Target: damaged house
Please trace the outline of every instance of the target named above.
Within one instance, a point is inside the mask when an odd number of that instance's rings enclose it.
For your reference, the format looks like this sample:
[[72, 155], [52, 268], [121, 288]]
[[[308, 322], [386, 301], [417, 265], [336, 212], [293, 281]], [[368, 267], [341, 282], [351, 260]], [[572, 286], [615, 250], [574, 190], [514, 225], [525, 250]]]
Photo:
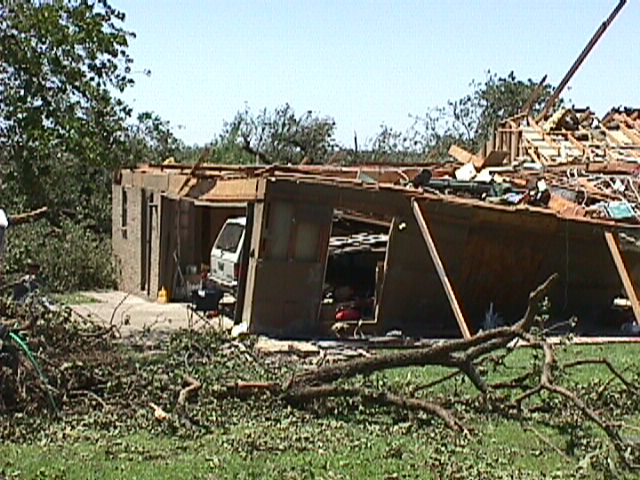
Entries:
[[[640, 132], [636, 111], [614, 111], [600, 119], [585, 111], [565, 110], [540, 125], [527, 116], [505, 120], [484, 150], [475, 155], [455, 146], [450, 153], [455, 162], [415, 166], [285, 166], [159, 165], [121, 171], [113, 186], [113, 250], [120, 267], [120, 288], [154, 298], [163, 287], [173, 299], [185, 298], [198, 283], [202, 264], [208, 265], [212, 244], [226, 219], [241, 216], [247, 220], [240, 262], [235, 320], [248, 322], [250, 331], [286, 337], [319, 335], [327, 332], [345, 306], [363, 328], [381, 333], [397, 329], [414, 336], [469, 336], [484, 327], [513, 321], [522, 314], [529, 292], [554, 272], [560, 277], [550, 298], [551, 318], [560, 321], [576, 316], [580, 332], [603, 331], [640, 318], [635, 286], [640, 279], [638, 208], [638, 158], [640, 154]], [[617, 297], [630, 308], [618, 319], [610, 307]], [[362, 254], [357, 259], [337, 258], [349, 252]]]

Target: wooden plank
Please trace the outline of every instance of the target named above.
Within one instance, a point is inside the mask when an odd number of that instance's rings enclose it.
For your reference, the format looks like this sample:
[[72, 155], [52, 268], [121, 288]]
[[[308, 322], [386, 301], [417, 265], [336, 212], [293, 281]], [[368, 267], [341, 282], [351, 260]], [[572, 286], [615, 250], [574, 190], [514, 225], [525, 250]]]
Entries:
[[200, 200], [208, 202], [223, 201], [254, 201], [260, 197], [259, 186], [260, 178], [251, 178], [246, 179], [220, 180], [206, 193], [200, 196]]
[[612, 161], [605, 163], [590, 163], [586, 165], [586, 171], [589, 173], [596, 173], [619, 174], [628, 175], [633, 173], [638, 166], [638, 164], [636, 163], [620, 161]]
[[575, 74], [588, 55], [618, 14], [628, 0], [619, 0], [619, 2], [607, 18], [596, 31], [556, 88], [543, 107], [542, 111], [537, 118], [538, 121], [543, 120], [556, 103], [560, 95], [571, 79]]
[[519, 115], [524, 116], [529, 116], [531, 113], [537, 101], [540, 97], [543, 91], [544, 85], [547, 79], [547, 75], [545, 74], [535, 87], [529, 98], [522, 109]]
[[609, 130], [602, 125], [600, 127], [612, 144], [619, 146], [623, 145], [621, 141]]
[[590, 149], [585, 146], [579, 141], [575, 138], [571, 132], [564, 130], [562, 132], [571, 143], [576, 148], [584, 155], [589, 157], [591, 160], [592, 156]]
[[556, 151], [559, 156], [561, 147], [560, 146], [553, 137], [546, 132], [533, 118], [529, 117], [529, 123], [536, 133], [541, 136], [545, 143], [546, 142], [550, 149], [558, 150]]
[[484, 161], [482, 158], [469, 152], [466, 150], [456, 145], [451, 145], [451, 146], [448, 152], [450, 156], [463, 163], [467, 163], [471, 162], [476, 169], [482, 168]]
[[504, 164], [504, 160], [509, 157], [509, 151], [501, 150], [495, 150], [490, 152], [483, 163], [483, 167], [493, 167], [500, 166]]
[[413, 212], [423, 237], [428, 248], [429, 252], [441, 282], [443, 286], [454, 314], [457, 322], [464, 338], [468, 340], [471, 336], [465, 319], [447, 275], [446, 271], [438, 253], [437, 249], [425, 219], [419, 206], [415, 199], [411, 201]]
[[615, 237], [611, 232], [605, 230], [605, 238], [615, 264], [623, 284], [624, 289], [628, 298], [631, 302], [636, 324], [640, 326], [640, 303], [637, 296], [631, 279], [626, 268]]
[[552, 210], [558, 213], [564, 217], [586, 217], [586, 212], [584, 208], [576, 203], [566, 199], [559, 195], [552, 193], [548, 206]]
[[43, 215], [49, 211], [47, 206], [28, 212], [14, 215], [9, 215], [9, 225], [12, 226], [30, 222], [39, 218]]
[[624, 133], [626, 137], [630, 139], [632, 143], [636, 144], [640, 144], [640, 136], [635, 130], [631, 129], [625, 125], [622, 121], [619, 121], [619, 126], [621, 131]]

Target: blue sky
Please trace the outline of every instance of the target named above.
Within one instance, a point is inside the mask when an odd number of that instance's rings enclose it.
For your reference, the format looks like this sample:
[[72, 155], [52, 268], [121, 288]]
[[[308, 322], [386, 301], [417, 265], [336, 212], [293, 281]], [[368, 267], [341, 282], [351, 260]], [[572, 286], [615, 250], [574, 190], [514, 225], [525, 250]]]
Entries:
[[[136, 111], [153, 110], [176, 126], [175, 133], [189, 144], [201, 144], [211, 140], [246, 102], [254, 112], [264, 107], [271, 109], [288, 102], [297, 112], [312, 111], [335, 118], [339, 142], [351, 145], [354, 130], [361, 141], [372, 138], [383, 123], [401, 130], [410, 126], [409, 114], [419, 114], [469, 93], [471, 79], [484, 80], [487, 69], [502, 76], [513, 70], [519, 78], [539, 79], [546, 73], [550, 82], [557, 84], [596, 29], [608, 15], [618, 0], [547, 1], [469, 0], [430, 1], [334, 0], [298, 1], [112, 0], [113, 5], [128, 14], [124, 26], [137, 34], [129, 50], [135, 61], [135, 70], [151, 69], [151, 77], [136, 74], [136, 85], [124, 95]], [[630, 0], [568, 86], [565, 98], [580, 106], [589, 106], [601, 115], [614, 105], [640, 105], [640, 1]]]

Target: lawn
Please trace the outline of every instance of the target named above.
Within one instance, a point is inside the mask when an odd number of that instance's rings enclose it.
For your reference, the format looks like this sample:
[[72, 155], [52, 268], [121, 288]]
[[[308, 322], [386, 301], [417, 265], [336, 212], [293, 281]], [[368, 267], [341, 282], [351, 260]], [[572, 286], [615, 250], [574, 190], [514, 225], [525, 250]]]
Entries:
[[557, 472], [570, 479], [579, 462], [567, 463], [561, 455], [548, 449], [544, 443], [533, 440], [517, 426], [502, 422], [488, 422], [482, 425], [483, 434], [472, 440], [456, 439], [453, 435], [426, 425], [418, 426], [406, 421], [393, 424], [375, 420], [366, 425], [333, 419], [312, 421], [307, 424], [279, 424], [270, 422], [234, 425], [231, 429], [218, 429], [198, 439], [173, 438], [164, 434], [136, 433], [121, 435], [103, 432], [70, 432], [51, 442], [36, 442], [32, 444], [4, 444], [0, 449], [4, 465], [2, 472], [6, 478], [96, 479], [219, 478], [320, 478], [335, 479], [368, 478], [480, 478], [485, 475], [495, 478], [537, 478]]
[[90, 304], [95, 303], [99, 303], [99, 300], [85, 293], [81, 292], [73, 292], [69, 293], [52, 294], [52, 296], [54, 301], [67, 305]]
[[[22, 479], [153, 479], [322, 478], [326, 479], [495, 478], [637, 478], [613, 463], [614, 455], [603, 434], [577, 415], [567, 414], [556, 399], [546, 396], [538, 400], [541, 409], [519, 420], [482, 409], [470, 384], [462, 378], [454, 378], [429, 390], [428, 396], [444, 402], [460, 399], [460, 405], [451, 404], [459, 418], [471, 429], [469, 435], [449, 431], [435, 418], [378, 407], [366, 406], [347, 401], [335, 401], [294, 409], [270, 399], [207, 401], [205, 388], [197, 402], [189, 407], [194, 414], [187, 424], [176, 419], [162, 423], [153, 420], [151, 409], [143, 408], [150, 401], [155, 401], [159, 390], [148, 392], [149, 398], [131, 398], [140, 409], [120, 412], [95, 409], [87, 413], [67, 415], [58, 420], [40, 421], [0, 446], [0, 477]], [[639, 403], [622, 394], [622, 386], [614, 382], [603, 388], [611, 376], [603, 366], [591, 365], [570, 369], [562, 382], [586, 394], [602, 388], [604, 400], [616, 417], [640, 428]], [[640, 370], [635, 363], [640, 347], [635, 345], [569, 346], [558, 358], [608, 357], [627, 378], [638, 380]], [[448, 373], [445, 368], [402, 368], [370, 376], [365, 383], [403, 393]], [[496, 372], [486, 371], [490, 382], [516, 376], [529, 366], [534, 352], [523, 347], [510, 355]], [[196, 371], [199, 378], [206, 378], [206, 371], [221, 368], [213, 362]], [[171, 359], [155, 358], [149, 369]], [[141, 374], [156, 375], [144, 367]], [[626, 435], [635, 436], [634, 430], [625, 430]], [[141, 390], [133, 395], [145, 396]]]

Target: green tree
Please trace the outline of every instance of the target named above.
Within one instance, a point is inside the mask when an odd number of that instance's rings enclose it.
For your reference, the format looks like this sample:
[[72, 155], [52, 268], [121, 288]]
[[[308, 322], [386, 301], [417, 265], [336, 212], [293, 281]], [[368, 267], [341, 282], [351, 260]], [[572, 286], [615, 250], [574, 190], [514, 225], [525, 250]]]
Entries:
[[311, 110], [299, 116], [288, 103], [271, 111], [264, 109], [255, 115], [248, 107], [237, 113], [233, 120], [225, 123], [222, 134], [214, 144], [214, 161], [225, 161], [225, 156], [234, 163], [286, 163], [297, 164], [302, 162], [321, 163], [327, 160], [328, 155], [334, 151], [336, 144], [334, 136], [335, 124], [333, 118], [316, 116]]
[[[513, 116], [521, 112], [534, 92], [538, 82], [532, 79], [522, 80], [517, 79], [513, 70], [506, 77], [500, 77], [489, 71], [484, 82], [471, 81], [472, 92], [456, 101], [448, 102], [447, 109], [450, 119], [451, 131], [461, 138], [466, 145], [472, 149], [478, 149], [488, 140], [500, 121]], [[531, 109], [534, 115], [539, 112], [554, 90], [553, 86], [545, 83]]]
[[138, 163], [157, 164], [171, 158], [178, 163], [193, 163], [198, 157], [201, 149], [197, 147], [189, 147], [173, 133], [173, 129], [169, 121], [164, 120], [157, 114], [153, 112], [143, 112], [138, 114], [134, 123], [129, 126], [127, 145], [127, 151], [130, 157]]
[[[449, 147], [454, 143], [476, 152], [488, 140], [500, 121], [520, 113], [528, 102], [538, 83], [532, 79], [519, 80], [512, 71], [504, 78], [488, 71], [484, 83], [473, 80], [470, 84], [472, 91], [460, 99], [448, 101], [445, 106], [432, 108], [422, 115], [411, 116], [413, 123], [404, 133], [383, 125], [372, 143], [372, 150], [378, 157], [405, 160], [408, 155], [419, 155], [425, 160], [446, 158]], [[530, 111], [535, 115], [540, 110], [553, 91], [552, 85], [544, 85]]]
[[109, 5], [106, 0], [44, 1], [11, 1], [0, 3], [0, 173], [2, 177], [0, 195], [7, 208], [28, 209], [46, 205], [55, 212], [65, 212], [79, 221], [89, 222], [98, 230], [108, 231], [110, 220], [109, 197], [112, 170], [130, 161], [127, 152], [127, 119], [131, 113], [129, 107], [115, 95], [134, 83], [130, 76], [132, 60], [127, 52], [128, 43], [133, 34], [122, 28], [124, 14]]

